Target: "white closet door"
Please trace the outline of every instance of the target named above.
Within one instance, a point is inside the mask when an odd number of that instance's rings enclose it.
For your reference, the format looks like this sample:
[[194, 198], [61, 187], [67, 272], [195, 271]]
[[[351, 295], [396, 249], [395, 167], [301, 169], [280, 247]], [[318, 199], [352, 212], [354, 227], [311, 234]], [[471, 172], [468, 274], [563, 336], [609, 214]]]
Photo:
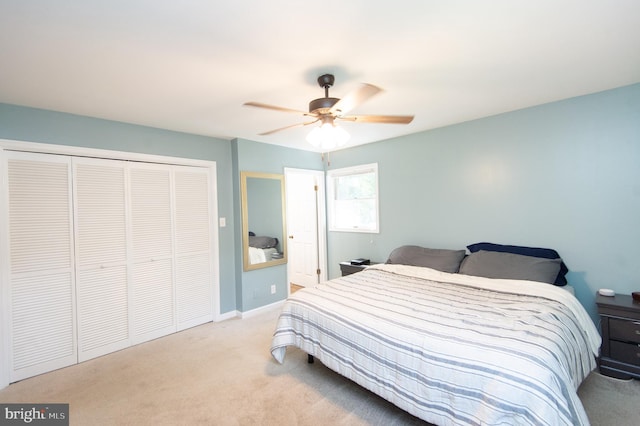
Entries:
[[82, 158], [73, 158], [77, 270], [78, 342], [79, 362], [130, 346], [129, 333], [129, 319], [127, 253], [126, 198], [125, 163], [120, 161]]
[[25, 153], [5, 152], [7, 175], [7, 202], [9, 262], [9, 350], [10, 380], [15, 381], [58, 368], [77, 363], [75, 316], [73, 239], [70, 158], [60, 156]]
[[130, 184], [132, 255], [133, 262], [131, 287], [132, 293], [132, 343], [138, 343], [159, 337], [176, 331], [174, 284], [172, 208], [171, 191], [171, 167], [154, 164], [140, 164], [130, 164], [129, 176]]
[[175, 208], [176, 281], [177, 315], [178, 329], [180, 330], [213, 320], [212, 295], [213, 283], [210, 250], [210, 228], [209, 177], [208, 169], [183, 167], [176, 167], [174, 174]]

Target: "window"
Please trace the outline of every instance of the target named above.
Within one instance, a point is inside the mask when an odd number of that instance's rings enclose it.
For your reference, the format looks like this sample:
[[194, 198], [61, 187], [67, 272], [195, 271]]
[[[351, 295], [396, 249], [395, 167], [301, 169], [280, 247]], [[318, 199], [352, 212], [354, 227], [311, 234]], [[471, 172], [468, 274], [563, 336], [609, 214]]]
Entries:
[[378, 208], [378, 170], [377, 163], [327, 171], [328, 204], [329, 212], [329, 230], [334, 231], [379, 233]]

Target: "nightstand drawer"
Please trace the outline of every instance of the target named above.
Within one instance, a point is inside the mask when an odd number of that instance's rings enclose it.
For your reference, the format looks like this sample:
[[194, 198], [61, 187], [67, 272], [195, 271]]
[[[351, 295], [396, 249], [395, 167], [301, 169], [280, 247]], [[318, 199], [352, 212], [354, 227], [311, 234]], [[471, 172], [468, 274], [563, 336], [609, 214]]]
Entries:
[[610, 341], [610, 354], [612, 359], [623, 362], [629, 364], [640, 366], [640, 345], [628, 343], [624, 343], [615, 341]]
[[611, 339], [626, 342], [640, 343], [640, 321], [634, 321], [611, 318], [609, 320], [609, 334]]
[[602, 343], [599, 364], [601, 373], [619, 379], [640, 378], [640, 303], [636, 302], [630, 295], [618, 294], [612, 297], [603, 296], [597, 293], [596, 302], [601, 319], [602, 329]]

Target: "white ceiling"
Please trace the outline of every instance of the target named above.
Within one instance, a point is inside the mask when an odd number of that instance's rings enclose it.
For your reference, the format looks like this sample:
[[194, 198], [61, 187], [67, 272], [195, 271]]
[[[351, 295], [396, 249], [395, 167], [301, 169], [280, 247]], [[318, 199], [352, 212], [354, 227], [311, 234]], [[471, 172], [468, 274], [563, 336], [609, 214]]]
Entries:
[[229, 139], [236, 137], [304, 149], [312, 148], [303, 140], [310, 127], [292, 129], [263, 137], [258, 133], [303, 121], [298, 115], [241, 106], [245, 101], [257, 101], [305, 111], [309, 101], [325, 95], [315, 80], [326, 71], [336, 75], [336, 83], [329, 95], [340, 98], [364, 81], [386, 89], [350, 113], [355, 114], [415, 114], [415, 120], [409, 125], [344, 123], [353, 145], [367, 143], [558, 100], [640, 82], [640, 1], [636, 0], [339, 0], [308, 1], [292, 0], [32, 0], [0, 0], [0, 102], [41, 108]]

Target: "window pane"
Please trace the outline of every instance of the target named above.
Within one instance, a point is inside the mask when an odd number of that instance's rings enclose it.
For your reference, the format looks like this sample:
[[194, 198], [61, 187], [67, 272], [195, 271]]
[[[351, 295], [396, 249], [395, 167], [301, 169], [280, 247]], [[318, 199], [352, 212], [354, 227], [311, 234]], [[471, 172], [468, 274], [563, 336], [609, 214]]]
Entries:
[[370, 199], [364, 200], [340, 201], [335, 201], [335, 220], [334, 224], [336, 228], [350, 229], [348, 228], [374, 230], [376, 227], [376, 222], [375, 200]]
[[377, 174], [377, 163], [334, 170], [328, 172], [329, 206], [329, 230], [334, 231], [365, 232], [378, 232], [378, 197]]
[[335, 183], [336, 192], [335, 193], [337, 200], [359, 199], [366, 198], [374, 198], [376, 195], [376, 178], [375, 173], [371, 172], [359, 174], [337, 177]]

